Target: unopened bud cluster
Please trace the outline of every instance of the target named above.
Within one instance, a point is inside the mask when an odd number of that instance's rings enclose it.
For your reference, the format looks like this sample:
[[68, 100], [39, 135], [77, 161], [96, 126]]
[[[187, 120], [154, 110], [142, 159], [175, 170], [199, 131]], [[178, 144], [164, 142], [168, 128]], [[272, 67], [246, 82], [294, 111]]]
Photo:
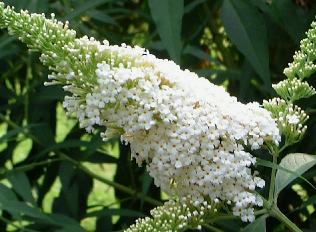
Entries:
[[242, 221], [254, 221], [254, 206], [262, 206], [262, 199], [252, 192], [257, 187], [262, 188], [265, 183], [261, 178], [252, 174], [251, 166], [257, 161], [246, 148], [259, 149], [265, 142], [278, 144], [280, 140], [279, 130], [271, 114], [257, 103], [242, 104], [232, 97], [221, 87], [212, 84], [207, 80], [187, 70], [182, 70], [172, 61], [159, 59], [142, 48], [137, 47], [110, 45], [108, 41], [101, 43], [93, 38], [83, 37], [76, 40], [75, 32], [53, 19], [47, 19], [42, 15], [34, 14], [30, 15], [26, 12], [17, 13], [0, 3], [0, 26], [8, 28], [10, 33], [16, 35], [32, 49], [42, 52], [41, 61], [52, 70], [48, 84], [62, 84], [69, 95], [65, 97], [63, 105], [69, 114], [77, 118], [81, 126], [90, 132], [97, 126], [108, 128], [100, 135], [105, 139], [115, 135], [120, 135], [122, 141], [130, 144], [132, 156], [139, 165], [146, 163], [147, 170], [154, 179], [155, 183], [168, 193], [189, 198], [200, 203], [208, 199], [214, 202], [224, 201], [230, 204], [234, 214], [241, 217]]
[[294, 79], [286, 79], [276, 84], [273, 84], [272, 86], [280, 97], [281, 97], [287, 101], [292, 102], [304, 98], [308, 98], [316, 94], [315, 88], [309, 85], [308, 83], [296, 78], [292, 78]]
[[316, 22], [312, 22], [311, 27], [306, 34], [307, 36], [305, 39], [301, 40], [300, 45], [300, 50], [296, 52], [294, 56], [293, 57], [293, 62], [289, 64], [289, 67], [284, 69], [284, 73], [288, 78], [292, 79], [296, 77], [300, 78], [301, 79], [308, 77], [316, 71], [316, 66], [315, 62], [316, 58], [316, 48], [315, 44], [316, 36]]
[[316, 94], [315, 88], [309, 85], [307, 81], [301, 81], [313, 74], [316, 70], [316, 66], [314, 63], [316, 59], [316, 22], [311, 23], [311, 28], [307, 33], [307, 38], [303, 39], [300, 44], [300, 50], [295, 53], [293, 62], [289, 64], [289, 67], [284, 69], [284, 74], [289, 78], [271, 86], [276, 90], [276, 93], [283, 99], [275, 98], [269, 101], [264, 102], [264, 107], [272, 113], [272, 115], [276, 120], [281, 133], [284, 138], [285, 147], [300, 141], [307, 129], [306, 123], [309, 117], [306, 114], [300, 107], [293, 105], [294, 102], [303, 98], [308, 98]]
[[272, 113], [272, 115], [276, 120], [278, 124], [278, 128], [279, 128], [282, 135], [284, 135], [286, 144], [293, 144], [301, 140], [303, 136], [306, 131], [307, 127], [305, 124], [309, 117], [301, 108], [295, 105], [288, 103], [284, 100], [279, 98], [274, 98], [270, 100], [263, 102], [264, 107]]
[[178, 231], [178, 232], [190, 230], [201, 230], [204, 223], [207, 223], [207, 219], [209, 219], [216, 213], [216, 209], [206, 202], [194, 202], [184, 198], [179, 201], [171, 200], [167, 201], [164, 205], [151, 210], [151, 217], [141, 218], [135, 221], [137, 222], [124, 232], [162, 232], [160, 231], [169, 232], [173, 232]]

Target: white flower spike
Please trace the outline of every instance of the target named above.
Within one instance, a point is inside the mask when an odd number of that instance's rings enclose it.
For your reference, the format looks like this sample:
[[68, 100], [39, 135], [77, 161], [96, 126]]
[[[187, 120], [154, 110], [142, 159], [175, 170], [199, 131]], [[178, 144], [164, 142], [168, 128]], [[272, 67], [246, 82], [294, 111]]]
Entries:
[[110, 135], [120, 135], [123, 142], [130, 144], [132, 156], [139, 165], [145, 163], [149, 174], [154, 178], [155, 184], [170, 194], [175, 194], [180, 197], [187, 197], [200, 203], [207, 199], [232, 203], [233, 213], [245, 221], [254, 221], [254, 206], [262, 206], [262, 200], [251, 191], [257, 187], [261, 188], [265, 185], [262, 179], [253, 175], [250, 168], [257, 160], [244, 148], [259, 149], [265, 142], [278, 144], [280, 140], [279, 131], [269, 112], [256, 103], [242, 104], [232, 97], [221, 87], [212, 84], [207, 80], [187, 70], [182, 70], [172, 61], [159, 59], [141, 47], [109, 45], [108, 40], [101, 43], [93, 38], [84, 37], [76, 40], [74, 31], [68, 29], [67, 23], [63, 24], [53, 19], [46, 19], [43, 15], [29, 14], [24, 11], [17, 13], [0, 3], [0, 26], [8, 29], [10, 33], [16, 35], [32, 49], [42, 52], [41, 61], [53, 71], [49, 78], [51, 84], [62, 84], [69, 95], [65, 97], [63, 105], [69, 114], [78, 118], [81, 127], [90, 132], [97, 126], [105, 126], [107, 130], [100, 134], [105, 140]]

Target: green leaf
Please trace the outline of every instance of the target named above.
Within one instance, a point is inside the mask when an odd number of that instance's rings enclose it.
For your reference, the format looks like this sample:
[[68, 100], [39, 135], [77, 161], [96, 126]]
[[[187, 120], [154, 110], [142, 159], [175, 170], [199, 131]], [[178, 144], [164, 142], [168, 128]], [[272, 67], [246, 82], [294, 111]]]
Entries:
[[[252, 67], [248, 61], [246, 60], [245, 60], [242, 67], [242, 73], [240, 77], [240, 89], [238, 99], [243, 102], [243, 101], [247, 101], [247, 97], [251, 96], [251, 90], [250, 86], [251, 82], [251, 78], [253, 77], [254, 73], [254, 71]], [[245, 91], [245, 89], [247, 89], [250, 91]]]
[[27, 1], [29, 2], [27, 8], [29, 10], [32, 12], [46, 12], [47, 8], [48, 10], [49, 5], [48, 0], [34, 0], [32, 1]]
[[[6, 186], [2, 184], [0, 184], [0, 209], [3, 208], [4, 204], [11, 201], [18, 201], [16, 194], [11, 189]], [[19, 213], [11, 212], [13, 218], [19, 218], [20, 216], [20, 214]]]
[[308, 28], [310, 24], [311, 20], [313, 20], [315, 16], [312, 10], [309, 14], [307, 11], [303, 18], [302, 15], [302, 9], [295, 4], [291, 1], [285, 0], [280, 0], [276, 1], [272, 1], [271, 5], [270, 7], [272, 12], [269, 14], [277, 19], [274, 21], [278, 21], [280, 26], [285, 29], [285, 30], [298, 45], [300, 41], [304, 36], [304, 33]]
[[24, 128], [17, 128], [19, 129], [14, 129], [7, 132], [7, 133], [0, 137], [0, 144], [6, 142], [17, 135], [24, 130], [22, 129]]
[[268, 16], [271, 20], [285, 31], [293, 40], [298, 45], [304, 34], [304, 33], [308, 28], [310, 26], [310, 22], [313, 20], [315, 11], [311, 10], [303, 13], [301, 7], [298, 7], [293, 1], [283, 0], [273, 1], [269, 4], [264, 0], [258, 0], [254, 1], [250, 1], [251, 4], [257, 7]]
[[313, 188], [316, 190], [316, 187], [309, 181], [306, 178], [299, 174], [294, 171], [291, 170], [283, 167], [276, 164], [274, 164], [270, 161], [265, 160], [257, 158], [257, 160], [256, 164], [264, 167], [275, 168], [279, 170], [281, 170], [292, 175], [296, 178], [299, 178], [304, 181], [308, 184]]
[[114, 26], [119, 26], [117, 22], [110, 16], [103, 11], [95, 10], [93, 10], [88, 12], [88, 16], [89, 16], [94, 19], [104, 23], [107, 24], [116, 25]]
[[284, 168], [288, 169], [296, 173], [297, 175], [291, 174], [293, 173], [286, 172], [283, 170], [278, 170], [276, 175], [275, 186], [275, 198], [277, 197], [279, 193], [295, 179], [296, 179], [298, 175], [302, 175], [304, 173], [309, 169], [316, 164], [316, 156], [300, 153], [291, 153], [293, 154], [289, 154], [282, 159], [279, 165]]
[[246, 226], [246, 227], [242, 229], [242, 232], [265, 232], [266, 230], [266, 219], [268, 216], [269, 215], [264, 215], [258, 218], [250, 224]]
[[208, 0], [197, 0], [193, 1], [187, 4], [184, 8], [184, 13], [187, 14], [185, 13], [190, 13], [192, 11], [199, 5], [207, 1]]
[[52, 163], [51, 165], [47, 165], [46, 167], [45, 174], [43, 177], [43, 179], [41, 185], [38, 186], [37, 193], [37, 202], [43, 202], [44, 199], [47, 193], [49, 194], [50, 191], [54, 185], [58, 173], [59, 163]]
[[113, 1], [111, 0], [89, 0], [82, 4], [79, 4], [77, 8], [76, 8], [64, 18], [67, 20], [70, 20], [75, 18], [81, 15], [85, 12], [89, 10], [97, 7], [101, 5]]
[[145, 214], [138, 211], [133, 210], [129, 209], [112, 209], [104, 208], [104, 209], [88, 213], [86, 216], [89, 217], [101, 217], [117, 215], [121, 216], [134, 217], [142, 217], [146, 216]]
[[14, 37], [12, 37], [8, 35], [4, 35], [0, 37], [0, 48], [1, 50], [5, 49], [6, 45], [7, 46], [14, 41], [16, 41], [16, 38]]
[[202, 60], [207, 60], [213, 62], [218, 65], [222, 63], [218, 60], [212, 57], [211, 56], [211, 55], [205, 52], [201, 49], [197, 47], [189, 45], [187, 45], [183, 51], [183, 54], [189, 54], [193, 56]]
[[141, 195], [142, 193], [141, 200], [141, 209], [143, 209], [144, 201], [144, 197], [147, 195], [150, 188], [151, 183], [152, 185], [153, 179], [148, 173], [149, 172], [144, 172], [142, 179], [142, 188]]
[[315, 205], [316, 203], [316, 195], [314, 195], [310, 197], [309, 198], [308, 200], [303, 202], [301, 205], [301, 206], [298, 207], [292, 211], [292, 213], [297, 211], [300, 210], [304, 209], [308, 206], [311, 205]]
[[77, 221], [65, 215], [59, 214], [49, 214], [50, 218], [55, 222], [53, 223], [62, 227], [62, 229], [57, 231], [74, 232], [84, 232], [83, 228], [80, 225]]
[[19, 172], [12, 171], [7, 174], [7, 178], [10, 182], [12, 185], [14, 190], [26, 201], [33, 204], [34, 205], [36, 205], [36, 203], [33, 197], [32, 193], [32, 189], [29, 181], [27, 177], [24, 172], [17, 171]]
[[99, 217], [98, 217], [96, 221], [96, 232], [113, 231], [112, 217], [111, 216], [101, 217], [103, 216]]
[[11, 189], [6, 186], [2, 184], [0, 184], [0, 203], [8, 201], [16, 201], [18, 200], [15, 194]]
[[40, 86], [38, 92], [34, 97], [34, 101], [38, 102], [36, 103], [41, 103], [49, 101], [56, 100], [62, 101], [63, 100], [65, 95], [65, 91], [62, 90], [62, 88], [57, 88], [60, 86]]
[[44, 150], [39, 153], [41, 155], [42, 155], [50, 151], [52, 151], [56, 150], [72, 148], [85, 147], [89, 146], [89, 142], [85, 141], [83, 141], [75, 139], [68, 139], [70, 140], [66, 140], [59, 143], [54, 144], [48, 147]]
[[15, 201], [7, 201], [0, 205], [0, 209], [5, 210], [11, 214], [14, 218], [20, 220], [19, 215], [34, 218], [34, 220], [37, 219], [43, 223], [60, 226], [60, 227], [64, 229], [64, 231], [73, 232], [82, 232], [84, 231], [76, 221], [64, 215], [56, 214], [46, 214], [42, 212], [39, 208], [29, 206], [23, 202]]
[[68, 162], [65, 161], [61, 163], [59, 171], [59, 176], [61, 183], [62, 187], [60, 192], [58, 198], [55, 198], [53, 205], [54, 212], [62, 213], [74, 218], [78, 216], [79, 210], [80, 205], [78, 204], [79, 200], [79, 196], [80, 194], [79, 189], [78, 182], [76, 182], [76, 171], [72, 164]]
[[102, 164], [107, 163], [117, 163], [118, 161], [118, 159], [108, 154], [106, 154], [99, 152], [94, 152], [96, 153], [86, 155], [86, 153], [82, 153], [81, 152], [82, 156], [80, 156], [80, 160], [92, 163], [98, 163]]
[[4, 202], [0, 207], [2, 209], [7, 211], [11, 214], [13, 215], [18, 214], [35, 218], [42, 220], [43, 220], [49, 223], [53, 223], [53, 220], [51, 219], [38, 208], [32, 207], [23, 202], [13, 201], [7, 201], [9, 202]]
[[244, 0], [237, 1], [229, 0], [225, 0], [222, 7], [221, 18], [226, 31], [229, 37], [232, 41], [253, 67], [260, 77], [266, 86], [270, 88], [271, 82], [270, 78], [269, 63], [268, 49], [267, 42], [267, 34], [265, 24], [263, 17], [254, 6], [250, 4]]
[[11, 139], [12, 139], [18, 135], [19, 134], [24, 132], [22, 131], [26, 131], [31, 128], [35, 128], [36, 126], [40, 126], [40, 124], [30, 124], [25, 127], [21, 127], [14, 129], [11, 130], [6, 132], [3, 136], [0, 137], [0, 144], [6, 142]]
[[149, 5], [151, 12], [152, 17], [155, 23], [160, 37], [162, 41], [164, 46], [172, 60], [173, 60], [180, 65], [180, 59], [182, 46], [181, 41], [181, 35], [182, 19], [184, 11], [184, 5], [183, 0], [149, 0]]

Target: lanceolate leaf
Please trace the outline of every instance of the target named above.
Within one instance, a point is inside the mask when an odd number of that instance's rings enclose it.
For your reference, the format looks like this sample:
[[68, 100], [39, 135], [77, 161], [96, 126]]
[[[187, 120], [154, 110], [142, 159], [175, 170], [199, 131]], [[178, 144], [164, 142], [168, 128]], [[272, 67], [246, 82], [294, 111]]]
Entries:
[[0, 205], [4, 203], [2, 202], [13, 201], [17, 201], [17, 198], [15, 194], [11, 189], [6, 186], [2, 184], [0, 184]]
[[176, 63], [180, 64], [180, 58], [182, 45], [181, 44], [181, 34], [182, 18], [184, 10], [184, 6], [183, 0], [149, 0], [149, 4], [151, 12], [152, 17], [155, 23], [160, 37], [166, 50], [167, 50], [170, 56]]
[[275, 196], [276, 198], [282, 189], [283, 189], [294, 180], [297, 176], [298, 175], [302, 175], [304, 173], [309, 169], [316, 164], [316, 156], [300, 153], [291, 153], [293, 154], [289, 154], [282, 159], [279, 165], [284, 168], [288, 169], [296, 173], [297, 175], [291, 173], [285, 171], [280, 169], [277, 171], [275, 185]]
[[5, 210], [8, 212], [13, 216], [14, 215], [21, 215], [39, 219], [49, 223], [53, 223], [53, 221], [48, 215], [43, 213], [40, 209], [36, 207], [32, 207], [27, 204], [23, 202], [15, 201], [6, 201], [8, 202], [3, 202], [3, 203], [0, 207], [1, 210]]
[[59, 226], [64, 230], [62, 231], [73, 232], [82, 232], [84, 231], [76, 221], [68, 217], [63, 215], [53, 214], [47, 214], [43, 213], [40, 209], [36, 207], [32, 207], [23, 202], [15, 201], [6, 201], [8, 202], [4, 202], [4, 204], [0, 205], [0, 209], [8, 211], [11, 215], [21, 215], [34, 218], [37, 222], [38, 219], [41, 222], [46, 224]]
[[106, 216], [111, 216], [116, 215], [132, 217], [142, 217], [147, 216], [142, 213], [138, 211], [127, 209], [112, 209], [104, 208], [104, 209], [97, 211], [92, 212], [87, 214], [88, 217], [101, 216], [105, 217]]
[[229, 36], [232, 41], [253, 67], [267, 87], [271, 86], [270, 79], [269, 62], [267, 40], [267, 36], [265, 24], [264, 20], [262, 16], [257, 10], [254, 6], [250, 5], [247, 1], [243, 0], [238, 1], [230, 0], [224, 0], [221, 16], [225, 29]]
[[34, 205], [36, 205], [36, 203], [33, 197], [32, 193], [32, 189], [29, 181], [27, 177], [24, 172], [13, 172], [15, 171], [11, 172], [6, 176], [12, 185], [14, 190], [26, 201]]
[[314, 16], [314, 13], [310, 12], [304, 17], [300, 17], [301, 13], [302, 13], [301, 10], [294, 2], [285, 0], [280, 0], [276, 1], [272, 1], [270, 6], [272, 19], [276, 17], [275, 21], [277, 21], [280, 26], [285, 29], [285, 30], [298, 45], [299, 41], [304, 37], [304, 32], [307, 30], [311, 20], [313, 20]]

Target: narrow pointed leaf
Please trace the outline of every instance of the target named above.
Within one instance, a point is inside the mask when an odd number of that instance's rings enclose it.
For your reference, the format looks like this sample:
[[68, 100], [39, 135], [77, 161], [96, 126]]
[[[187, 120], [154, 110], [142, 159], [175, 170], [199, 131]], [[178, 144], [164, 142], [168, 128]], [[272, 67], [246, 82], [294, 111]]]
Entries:
[[183, 0], [149, 0], [149, 5], [151, 12], [152, 17], [156, 25], [158, 33], [163, 43], [163, 44], [169, 55], [176, 63], [180, 64], [180, 58], [182, 45], [181, 44], [181, 33], [182, 19], [184, 11], [184, 5]]
[[30, 204], [36, 205], [36, 203], [33, 197], [32, 192], [32, 188], [28, 179], [25, 173], [23, 172], [13, 172], [15, 171], [11, 172], [6, 176], [12, 185], [14, 190], [27, 202], [32, 203]]
[[229, 37], [232, 41], [253, 67], [267, 87], [271, 85], [270, 76], [269, 65], [269, 61], [267, 41], [267, 34], [265, 24], [263, 17], [257, 9], [251, 4], [244, 0], [237, 1], [231, 0], [224, 0], [222, 8], [221, 17], [224, 26], [227, 33]]

